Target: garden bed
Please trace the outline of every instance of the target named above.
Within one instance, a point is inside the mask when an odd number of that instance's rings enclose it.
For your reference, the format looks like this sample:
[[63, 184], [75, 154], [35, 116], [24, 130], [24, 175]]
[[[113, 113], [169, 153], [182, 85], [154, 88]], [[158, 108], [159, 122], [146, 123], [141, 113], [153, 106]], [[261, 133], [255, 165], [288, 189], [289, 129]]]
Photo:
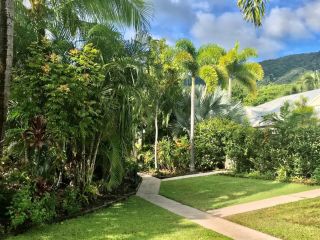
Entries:
[[157, 240], [167, 240], [174, 239], [178, 240], [191, 239], [207, 240], [211, 239], [220, 240], [227, 240], [228, 238], [209, 230], [203, 228], [180, 217], [137, 197], [130, 197], [127, 201], [113, 205], [110, 209], [102, 209], [94, 213], [59, 223], [36, 228], [24, 234], [13, 237], [9, 237], [8, 240], [22, 240], [45, 239], [73, 240], [82, 239], [98, 240], [99, 239], [118, 239], [137, 240], [135, 239], [146, 240], [150, 239]]
[[[77, 211], [73, 213], [66, 214], [66, 212], [57, 209], [56, 216], [49, 221], [45, 222], [49, 224], [58, 223], [70, 219], [85, 215], [94, 212], [103, 208], [109, 207], [117, 203], [127, 200], [131, 196], [135, 195], [140, 185], [142, 178], [137, 175], [137, 181], [133, 182], [126, 180], [116, 189], [109, 193], [101, 195], [97, 195], [95, 199], [90, 201], [88, 204], [84, 205]], [[31, 228], [36, 227], [30, 223], [18, 228], [11, 232], [13, 234], [20, 234], [25, 232]], [[8, 230], [4, 229], [3, 233], [0, 232], [0, 239], [5, 236], [6, 236], [5, 232], [9, 232]], [[3, 226], [5, 226], [9, 223], [3, 221]], [[58, 192], [57, 195], [58, 197]]]

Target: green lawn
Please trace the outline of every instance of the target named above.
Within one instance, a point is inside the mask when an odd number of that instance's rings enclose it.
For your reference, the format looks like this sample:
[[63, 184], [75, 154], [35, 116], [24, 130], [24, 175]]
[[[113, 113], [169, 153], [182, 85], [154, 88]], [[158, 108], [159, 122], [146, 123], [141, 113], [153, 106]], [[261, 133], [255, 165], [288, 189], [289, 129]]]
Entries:
[[160, 194], [164, 196], [190, 206], [203, 210], [210, 210], [224, 207], [268, 198], [282, 195], [311, 190], [320, 187], [318, 186], [310, 186], [299, 184], [289, 184], [270, 181], [242, 178], [218, 175], [209, 176], [162, 182], [161, 185]]
[[320, 240], [320, 198], [317, 199], [310, 199], [288, 204], [281, 205], [266, 209], [246, 213], [227, 217], [232, 221], [269, 234], [286, 240]]
[[111, 240], [115, 239], [132, 240], [148, 239], [155, 240], [167, 240], [204, 239], [226, 240], [227, 238], [209, 230], [205, 229], [182, 218], [156, 206], [137, 197], [131, 197], [128, 201], [99, 211], [98, 212], [57, 224], [37, 228], [22, 235], [16, 237], [8, 238], [14, 240], [80, 240], [84, 239], [89, 240]]

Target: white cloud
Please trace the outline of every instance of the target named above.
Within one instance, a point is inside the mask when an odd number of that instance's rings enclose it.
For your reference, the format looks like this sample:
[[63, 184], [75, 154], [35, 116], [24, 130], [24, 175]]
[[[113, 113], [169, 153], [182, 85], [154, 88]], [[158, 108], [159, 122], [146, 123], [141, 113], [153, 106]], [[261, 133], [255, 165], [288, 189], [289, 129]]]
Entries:
[[273, 57], [279, 51], [283, 49], [283, 44], [279, 41], [268, 37], [263, 35], [259, 35], [258, 31], [254, 28], [251, 24], [245, 23], [240, 13], [235, 13], [229, 12], [225, 13], [218, 17], [212, 14], [208, 13], [201, 13], [201, 12], [197, 14], [197, 20], [191, 29], [191, 33], [194, 38], [198, 40], [201, 44], [214, 42], [228, 49], [232, 48], [236, 41], [239, 41], [241, 47], [254, 47], [258, 49], [260, 55], [264, 57]]
[[302, 18], [298, 17], [297, 12], [291, 9], [287, 8], [273, 8], [268, 16], [266, 17], [263, 28], [266, 35], [277, 38], [292, 37], [298, 39], [307, 38], [311, 36], [311, 34], [307, 28]]
[[297, 16], [303, 19], [305, 22], [308, 28], [313, 31], [318, 32], [320, 31], [320, 1], [318, 0], [317, 0], [310, 3], [305, 5], [305, 6], [298, 9], [297, 12]]
[[212, 8], [211, 7], [208, 1], [198, 1], [200, 2], [195, 2], [191, 3], [192, 8], [195, 10], [199, 10], [207, 12], [208, 11]]
[[258, 49], [260, 56], [264, 58], [276, 56], [279, 51], [286, 51], [291, 44], [290, 41], [309, 40], [313, 41], [320, 32], [320, 0], [292, 0], [288, 1], [278, 0], [270, 0], [269, 5], [271, 8], [264, 20], [262, 28], [257, 29], [251, 24], [244, 21], [236, 5], [235, 1], [209, 0], [153, 0], [155, 9], [155, 21], [152, 26], [157, 30], [153, 34], [160, 35], [169, 39], [171, 43], [182, 37], [190, 38], [199, 44], [209, 43], [216, 43], [226, 48], [230, 48], [234, 46], [235, 41], [239, 40], [241, 47], [254, 47]]

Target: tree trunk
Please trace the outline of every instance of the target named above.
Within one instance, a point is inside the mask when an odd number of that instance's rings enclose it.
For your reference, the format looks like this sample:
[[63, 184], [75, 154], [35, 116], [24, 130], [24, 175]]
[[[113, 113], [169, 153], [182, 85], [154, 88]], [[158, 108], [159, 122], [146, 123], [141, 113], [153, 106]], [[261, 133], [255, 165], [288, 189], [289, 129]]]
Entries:
[[154, 152], [154, 161], [155, 169], [157, 172], [158, 168], [158, 158], [157, 154], [158, 154], [157, 148], [158, 144], [158, 103], [156, 103], [155, 118], [155, 135]]
[[9, 92], [11, 73], [12, 64], [13, 56], [13, 23], [14, 5], [13, 0], [1, 0], [0, 7], [0, 156], [2, 156], [5, 131], [5, 125], [7, 113]]
[[192, 77], [191, 92], [191, 109], [190, 128], [190, 152], [191, 156], [190, 161], [190, 172], [194, 172], [195, 170], [195, 155], [194, 150], [195, 152], [194, 145], [194, 137], [195, 119], [195, 77]]
[[228, 96], [231, 100], [232, 94], [232, 79], [230, 76], [228, 84]]

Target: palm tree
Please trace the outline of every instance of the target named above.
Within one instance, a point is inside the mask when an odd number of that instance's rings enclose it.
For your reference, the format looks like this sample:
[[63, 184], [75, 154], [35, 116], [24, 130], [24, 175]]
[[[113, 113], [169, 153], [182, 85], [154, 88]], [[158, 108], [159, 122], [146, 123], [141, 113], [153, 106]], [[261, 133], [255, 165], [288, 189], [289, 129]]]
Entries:
[[312, 90], [318, 88], [320, 85], [320, 80], [319, 76], [318, 71], [314, 71], [313, 75], [312, 73], [308, 73], [304, 76], [302, 80], [303, 80], [303, 84], [306, 86], [307, 90]]
[[219, 64], [225, 68], [228, 73], [229, 78], [228, 89], [228, 95], [231, 99], [232, 95], [232, 82], [236, 80], [237, 81], [248, 88], [252, 92], [256, 92], [256, 81], [262, 80], [264, 76], [264, 72], [262, 66], [258, 63], [251, 62], [247, 62], [249, 58], [257, 57], [256, 50], [251, 48], [246, 48], [239, 52], [239, 45], [238, 41], [233, 49], [232, 49], [226, 54], [220, 58]]
[[257, 26], [261, 26], [262, 24], [262, 19], [265, 14], [266, 7], [266, 3], [270, 0], [238, 0], [237, 4], [241, 11], [245, 20], [252, 22]]
[[7, 111], [8, 103], [9, 89], [11, 74], [11, 69], [13, 57], [13, 17], [14, 13], [13, 0], [2, 0], [0, 4], [0, 156], [2, 156], [3, 144], [4, 137], [5, 131], [5, 126]]
[[164, 39], [160, 40], [154, 40], [150, 38], [148, 43], [149, 47], [149, 51], [147, 68], [148, 74], [152, 83], [152, 88], [150, 92], [152, 101], [154, 102], [154, 122], [155, 132], [154, 155], [154, 164], [156, 171], [158, 168], [158, 152], [157, 154], [158, 146], [159, 126], [158, 119], [159, 115], [162, 114], [165, 119], [171, 113], [171, 109], [167, 107], [172, 101], [177, 92], [177, 85], [179, 85], [177, 74], [177, 72], [172, 63], [173, 54], [171, 50]]
[[[97, 23], [107, 25], [111, 25], [118, 24], [126, 26], [131, 26], [137, 29], [146, 28], [148, 25], [148, 18], [150, 17], [151, 11], [150, 5], [144, 0], [110, 0], [106, 1], [94, 0], [78, 0], [74, 1], [52, 0], [29, 0], [30, 10], [25, 12], [20, 3], [17, 14], [27, 14], [33, 21], [33, 25], [37, 33], [39, 40], [45, 35], [45, 31], [60, 24], [70, 35], [75, 36], [82, 32], [82, 28], [85, 27], [86, 23]], [[16, 0], [17, 2], [21, 2], [21, 0]]]
[[214, 61], [218, 61], [214, 58], [220, 55], [215, 53], [220, 50], [216, 47], [216, 51], [212, 51], [212, 46], [207, 46], [202, 48], [198, 51], [194, 46], [192, 42], [186, 39], [182, 39], [176, 42], [176, 54], [175, 61], [177, 65], [181, 67], [182, 73], [185, 77], [189, 76], [191, 79], [191, 96], [190, 100], [191, 104], [190, 121], [190, 151], [191, 155], [190, 162], [190, 170], [191, 172], [195, 171], [194, 148], [194, 138], [195, 116], [195, 84], [196, 78], [201, 78], [206, 82], [206, 86], [211, 92], [218, 85], [221, 72], [216, 69], [214, 65], [210, 64]]
[[[221, 117], [225, 118], [241, 123], [244, 118], [244, 110], [240, 102], [236, 103], [232, 102], [230, 98], [228, 97], [226, 92], [219, 87], [213, 92], [208, 92], [205, 86], [196, 86], [195, 91], [195, 104], [196, 108], [195, 115], [195, 121], [200, 122], [206, 119], [217, 117]], [[176, 104], [174, 112], [176, 118], [176, 122], [174, 125], [174, 129], [177, 134], [184, 133], [190, 134], [190, 109], [191, 111], [190, 102], [190, 92], [186, 88], [183, 92], [183, 96]]]

